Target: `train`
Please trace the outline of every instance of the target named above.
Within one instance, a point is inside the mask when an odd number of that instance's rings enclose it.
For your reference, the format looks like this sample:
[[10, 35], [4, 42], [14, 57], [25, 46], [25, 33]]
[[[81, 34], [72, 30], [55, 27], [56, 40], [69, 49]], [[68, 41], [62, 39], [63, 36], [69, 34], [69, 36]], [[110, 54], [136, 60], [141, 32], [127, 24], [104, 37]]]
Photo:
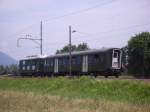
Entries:
[[[97, 76], [102, 75], [106, 77], [110, 76], [114, 76], [119, 77], [120, 73], [121, 74], [122, 63], [121, 56], [122, 58], [122, 53], [121, 49], [117, 48], [104, 48], [100, 49], [96, 49], [92, 50], [80, 51], [72, 52], [71, 55], [71, 75], [74, 76], [89, 75], [93, 76]], [[59, 54], [47, 56], [38, 56], [30, 57], [23, 59], [19, 61], [19, 72], [21, 76], [65, 76], [69, 75], [70, 65], [69, 61], [70, 61], [69, 53], [61, 53], [63, 54]]]

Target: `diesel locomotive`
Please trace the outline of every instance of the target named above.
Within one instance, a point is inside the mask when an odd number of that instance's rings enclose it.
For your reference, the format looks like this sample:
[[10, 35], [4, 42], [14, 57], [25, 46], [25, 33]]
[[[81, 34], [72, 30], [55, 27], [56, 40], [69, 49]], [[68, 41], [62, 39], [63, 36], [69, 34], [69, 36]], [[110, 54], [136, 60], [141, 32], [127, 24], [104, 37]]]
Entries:
[[[103, 49], [94, 50], [80, 51], [76, 52], [72, 52], [71, 64], [72, 66], [72, 75], [94, 75], [92, 76], [104, 75], [105, 77], [112, 76], [112, 75], [117, 77], [120, 75], [121, 69], [121, 64], [122, 66], [121, 59], [122, 53], [121, 49], [117, 48], [101, 48]], [[59, 54], [48, 56], [44, 56], [46, 57], [40, 56], [32, 57], [20, 60], [19, 63], [19, 69], [20, 75], [25, 76], [23, 75], [42, 76], [62, 76], [69, 75], [69, 53], [62, 53], [64, 54]]]

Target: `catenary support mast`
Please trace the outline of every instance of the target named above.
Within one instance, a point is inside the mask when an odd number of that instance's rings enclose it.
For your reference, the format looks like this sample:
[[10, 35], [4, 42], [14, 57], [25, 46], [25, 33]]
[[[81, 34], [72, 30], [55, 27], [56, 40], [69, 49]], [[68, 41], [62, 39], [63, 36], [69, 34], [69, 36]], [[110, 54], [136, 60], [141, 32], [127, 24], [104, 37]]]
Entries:
[[41, 56], [43, 53], [43, 38], [42, 40], [43, 36], [43, 31], [42, 33], [43, 29], [42, 22], [41, 20], [40, 31], [41, 43], [40, 47], [41, 51]]
[[72, 62], [71, 49], [72, 51], [71, 46], [72, 46], [71, 43], [71, 32], [72, 34], [71, 26], [69, 26], [69, 75], [72, 76]]

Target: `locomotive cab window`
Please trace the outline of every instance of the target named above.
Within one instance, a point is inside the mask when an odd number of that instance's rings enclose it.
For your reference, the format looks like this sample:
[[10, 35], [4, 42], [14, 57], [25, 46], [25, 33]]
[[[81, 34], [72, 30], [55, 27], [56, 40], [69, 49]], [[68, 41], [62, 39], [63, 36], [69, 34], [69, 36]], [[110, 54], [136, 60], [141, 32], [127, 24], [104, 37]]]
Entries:
[[118, 56], [118, 52], [114, 52], [114, 58], [117, 58]]

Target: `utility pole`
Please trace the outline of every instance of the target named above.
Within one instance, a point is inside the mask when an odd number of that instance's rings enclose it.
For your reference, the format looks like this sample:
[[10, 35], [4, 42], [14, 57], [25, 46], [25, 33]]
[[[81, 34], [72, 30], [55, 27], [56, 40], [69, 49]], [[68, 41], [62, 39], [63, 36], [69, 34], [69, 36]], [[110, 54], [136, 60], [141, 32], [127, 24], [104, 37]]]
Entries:
[[[36, 43], [36, 44], [38, 44], [40, 48], [40, 54], [42, 55], [43, 54], [43, 26], [42, 26], [42, 21], [40, 22], [40, 38], [32, 38], [32, 36], [31, 35], [25, 35], [25, 37], [24, 38], [19, 38], [17, 39], [17, 47], [19, 47], [19, 42], [20, 40], [30, 40]], [[36, 41], [39, 41], [39, 42]], [[40, 43], [39, 43], [40, 42]]]
[[71, 49], [72, 51], [71, 46], [71, 32], [72, 34], [71, 26], [69, 26], [69, 75], [72, 76], [72, 62]]
[[42, 40], [43, 32], [42, 33], [43, 27], [42, 29], [43, 25], [42, 27], [42, 22], [41, 20], [40, 31], [41, 43], [40, 47], [41, 53], [42, 56], [43, 52], [43, 42], [42, 44], [43, 38]]

